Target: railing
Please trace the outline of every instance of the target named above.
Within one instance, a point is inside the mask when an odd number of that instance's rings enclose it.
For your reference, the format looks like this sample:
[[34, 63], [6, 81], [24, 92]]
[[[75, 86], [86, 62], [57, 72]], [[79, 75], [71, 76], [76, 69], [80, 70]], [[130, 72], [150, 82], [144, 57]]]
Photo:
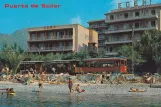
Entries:
[[66, 35], [68, 36], [58, 37], [50, 37], [50, 36], [46, 38], [44, 37], [40, 37], [42, 38], [38, 37], [40, 38], [30, 38], [30, 41], [34, 41], [47, 40], [61, 40], [62, 39], [63, 40], [68, 39], [72, 39], [72, 35]]
[[105, 46], [103, 45], [105, 44], [101, 43], [102, 44], [98, 43], [99, 48], [101, 46]]
[[105, 39], [105, 37], [100, 37], [98, 36], [99, 41], [100, 40]]
[[117, 55], [118, 52], [114, 51], [111, 52], [107, 51], [106, 50], [106, 55]]
[[89, 28], [96, 28], [103, 27], [107, 27], [107, 25], [90, 25]]
[[[130, 27], [125, 28], [127, 29], [123, 28], [117, 29], [108, 30], [107, 29], [105, 33], [108, 34], [115, 33], [128, 32], [132, 31], [132, 28]], [[157, 29], [157, 26], [152, 27], [150, 26], [145, 27], [141, 26], [137, 28], [134, 28], [134, 31], [139, 31], [144, 30], [142, 31], [146, 30]]]
[[113, 41], [105, 41], [105, 44], [112, 44], [125, 43], [131, 43], [133, 41], [131, 39], [128, 39], [124, 40], [119, 40], [115, 41], [117, 40]]
[[107, 31], [105, 30], [101, 31], [97, 31], [99, 34], [104, 33]]
[[29, 49], [27, 50], [32, 51], [59, 51], [72, 50], [72, 46], [65, 46], [59, 47], [61, 46], [57, 47], [42, 47], [38, 48], [36, 47], [32, 47]]
[[137, 16], [131, 16], [127, 18], [116, 18], [113, 20], [109, 20], [111, 19], [106, 18], [106, 23], [119, 22], [125, 21], [129, 21], [139, 19], [145, 19], [154, 18], [158, 18], [158, 14], [152, 15], [153, 14], [150, 14], [146, 15], [142, 15], [135, 17]]

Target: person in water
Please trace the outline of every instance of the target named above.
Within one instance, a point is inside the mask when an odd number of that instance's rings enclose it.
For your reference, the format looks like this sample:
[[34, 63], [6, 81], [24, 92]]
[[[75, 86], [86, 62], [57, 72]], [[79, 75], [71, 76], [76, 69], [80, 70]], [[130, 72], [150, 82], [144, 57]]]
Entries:
[[80, 88], [80, 84], [79, 83], [76, 87], [76, 91], [79, 93], [86, 91]]
[[70, 77], [69, 80], [68, 85], [70, 92], [71, 93], [73, 85], [73, 82]]
[[41, 89], [43, 88], [43, 83], [40, 79], [38, 85], [40, 90]]
[[76, 87], [76, 91], [80, 93], [81, 93], [81, 89], [79, 83]]
[[131, 87], [129, 92], [145, 92], [146, 90], [139, 89], [132, 87]]
[[13, 89], [14, 88], [7, 88], [7, 93], [15, 93]]

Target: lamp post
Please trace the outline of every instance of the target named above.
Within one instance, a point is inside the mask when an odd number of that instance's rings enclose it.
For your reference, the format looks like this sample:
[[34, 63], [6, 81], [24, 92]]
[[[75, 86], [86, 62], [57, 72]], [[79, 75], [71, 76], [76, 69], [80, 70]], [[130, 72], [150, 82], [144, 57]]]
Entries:
[[134, 53], [133, 55], [134, 49], [133, 51], [134, 45], [134, 23], [132, 26], [132, 73], [134, 73]]

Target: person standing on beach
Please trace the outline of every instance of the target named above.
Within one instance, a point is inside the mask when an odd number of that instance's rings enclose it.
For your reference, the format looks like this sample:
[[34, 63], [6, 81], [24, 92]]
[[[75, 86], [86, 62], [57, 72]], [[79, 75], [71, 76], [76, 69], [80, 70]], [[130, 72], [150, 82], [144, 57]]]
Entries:
[[68, 85], [70, 92], [71, 93], [73, 85], [73, 82], [70, 77], [69, 80]]
[[44, 77], [45, 77], [44, 71], [42, 71], [41, 76], [41, 80], [44, 81]]

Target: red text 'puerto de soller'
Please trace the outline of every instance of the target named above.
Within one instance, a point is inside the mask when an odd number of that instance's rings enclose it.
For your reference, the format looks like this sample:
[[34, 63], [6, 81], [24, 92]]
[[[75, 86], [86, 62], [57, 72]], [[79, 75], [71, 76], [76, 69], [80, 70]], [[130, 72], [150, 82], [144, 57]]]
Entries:
[[60, 8], [61, 5], [59, 4], [39, 4], [41, 5], [37, 4], [30, 4], [32, 5], [24, 4], [4, 4], [4, 7], [7, 8]]

